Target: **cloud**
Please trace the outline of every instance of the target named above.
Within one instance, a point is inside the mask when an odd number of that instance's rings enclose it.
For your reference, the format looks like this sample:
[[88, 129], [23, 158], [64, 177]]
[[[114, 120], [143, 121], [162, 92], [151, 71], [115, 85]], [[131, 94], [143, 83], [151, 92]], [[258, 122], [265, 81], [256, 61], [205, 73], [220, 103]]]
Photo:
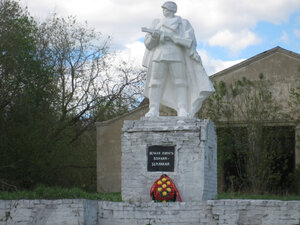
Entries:
[[142, 67], [142, 61], [144, 54], [145, 48], [144, 43], [137, 41], [130, 44], [127, 44], [123, 50], [118, 51], [118, 57], [127, 62], [129, 62], [136, 68], [140, 67], [141, 69]]
[[[28, 5], [29, 10], [35, 15], [42, 17], [54, 11], [61, 15], [76, 15], [80, 20], [87, 21], [93, 27], [105, 34], [113, 35], [115, 44], [124, 47], [126, 44], [137, 40], [144, 35], [140, 31], [140, 27], [150, 25], [153, 19], [161, 16], [161, 9], [160, 7], [165, 0], [154, 0], [150, 1], [146, 0], [83, 0], [21, 0], [24, 4]], [[189, 19], [195, 30], [196, 36], [200, 41], [206, 41], [216, 34], [219, 30], [229, 30], [234, 33], [246, 29], [253, 28], [257, 22], [262, 20], [274, 23], [278, 23], [288, 20], [288, 16], [293, 12], [300, 9], [300, 4], [299, 0], [235, 0], [177, 0], [178, 8], [178, 14], [184, 18]]]
[[213, 37], [208, 40], [208, 43], [212, 46], [218, 46], [223, 47], [228, 49], [233, 53], [235, 54], [251, 45], [254, 45], [260, 43], [260, 39], [252, 32], [246, 29], [239, 32], [234, 33], [229, 30], [223, 30], [216, 33]]
[[243, 61], [244, 61], [244, 59], [229, 61], [225, 61], [211, 57], [207, 51], [203, 49], [202, 49], [198, 51], [198, 52], [201, 57], [203, 65], [206, 71], [209, 76], [232, 66]]
[[290, 14], [300, 9], [300, 4], [299, 0], [263, 0], [265, 1], [257, 0], [208, 0], [204, 1], [194, 0], [178, 0], [179, 10], [181, 7], [182, 16], [190, 19], [192, 24], [196, 23], [196, 35], [199, 40], [205, 40], [214, 35], [219, 30], [227, 29], [236, 32], [242, 29], [254, 28], [258, 21], [265, 21], [277, 24], [288, 20]]
[[60, 16], [74, 15], [81, 21], [87, 21], [90, 26], [96, 28], [96, 30], [113, 37], [113, 42], [116, 47], [123, 47], [128, 43], [134, 42], [144, 35], [139, 29], [143, 26], [150, 25], [153, 18], [161, 16], [160, 4], [161, 6], [161, 0], [155, 0], [149, 1], [143, 0], [139, 1], [135, 0], [130, 1], [128, 0], [84, 0], [86, 1], [78, 0], [31, 0], [21, 0], [24, 5], [28, 5], [29, 10], [33, 16], [43, 19], [55, 11]]
[[283, 31], [280, 38], [280, 41], [284, 43], [288, 43], [289, 41], [289, 37], [287, 33], [288, 32]]
[[294, 35], [298, 38], [300, 38], [300, 29], [294, 29], [293, 34], [294, 32]]

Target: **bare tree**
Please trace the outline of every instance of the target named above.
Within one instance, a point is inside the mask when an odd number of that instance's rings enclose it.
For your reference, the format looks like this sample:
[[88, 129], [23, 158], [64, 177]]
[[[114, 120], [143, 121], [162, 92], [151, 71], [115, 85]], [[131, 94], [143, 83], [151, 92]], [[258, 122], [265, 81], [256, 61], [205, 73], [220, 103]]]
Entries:
[[56, 130], [53, 135], [54, 140], [59, 138], [62, 131], [69, 127], [81, 122], [81, 127], [72, 138], [72, 142], [76, 139], [97, 120], [106, 119], [109, 114], [106, 110], [113, 110], [114, 105], [121, 104], [123, 108], [128, 108], [134, 107], [134, 102], [138, 100], [137, 96], [140, 92], [139, 87], [142, 81], [144, 74], [143, 70], [136, 70], [131, 68], [124, 62], [117, 64], [115, 62], [116, 55], [109, 52], [110, 37], [102, 35], [89, 28], [86, 24], [79, 24], [74, 17], [60, 18], [55, 15], [52, 18], [41, 24], [39, 34], [39, 41], [40, 55], [48, 65], [55, 69], [57, 85], [59, 89], [59, 98], [55, 104], [59, 112], [59, 121], [65, 121]]

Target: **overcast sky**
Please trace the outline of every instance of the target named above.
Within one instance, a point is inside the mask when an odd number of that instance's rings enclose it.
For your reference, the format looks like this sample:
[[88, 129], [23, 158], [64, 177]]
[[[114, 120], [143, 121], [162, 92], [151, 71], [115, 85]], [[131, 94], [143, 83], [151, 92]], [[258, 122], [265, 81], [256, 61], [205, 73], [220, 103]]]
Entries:
[[[209, 74], [212, 74], [236, 63], [277, 46], [280, 46], [288, 50], [300, 53], [300, 0], [177, 0], [178, 10], [177, 15], [189, 20], [194, 28], [198, 44], [198, 50], [202, 58], [204, 66]], [[32, 16], [42, 21], [52, 13], [54, 12], [61, 16], [66, 16], [71, 15], [76, 16], [79, 21], [87, 21], [89, 26], [104, 34], [113, 36], [112, 48], [123, 51], [130, 58], [140, 62], [144, 51], [143, 39], [144, 35], [141, 31], [141, 26], [150, 26], [153, 19], [161, 17], [162, 13], [161, 6], [165, 1], [161, 0], [21, 0], [22, 6], [27, 6]]]

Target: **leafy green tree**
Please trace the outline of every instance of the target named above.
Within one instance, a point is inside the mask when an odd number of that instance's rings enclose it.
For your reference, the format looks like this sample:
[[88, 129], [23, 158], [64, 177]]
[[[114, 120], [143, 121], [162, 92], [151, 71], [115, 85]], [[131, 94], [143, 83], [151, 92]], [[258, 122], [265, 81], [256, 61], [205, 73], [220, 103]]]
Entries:
[[[291, 110], [290, 111], [287, 116], [290, 119], [296, 121], [299, 127], [300, 119], [300, 65], [298, 68], [298, 78], [297, 83], [296, 83], [294, 88], [291, 89], [288, 104]], [[295, 181], [298, 193], [300, 193], [300, 165], [298, 165], [295, 171], [295, 175], [292, 177], [290, 178], [293, 179]], [[298, 141], [300, 138], [298, 133], [298, 137], [295, 136]]]
[[47, 68], [43, 67], [41, 62], [38, 58], [36, 46], [35, 35], [37, 30], [37, 26], [33, 19], [28, 15], [27, 11], [22, 9], [16, 2], [8, 0], [1, 0], [0, 3], [0, 71], [1, 75], [0, 86], [0, 109], [4, 111], [7, 106], [14, 104], [15, 97], [31, 89], [36, 89], [36, 77], [39, 76], [43, 79], [39, 85], [47, 85], [49, 79]]
[[52, 70], [41, 61], [36, 44], [37, 25], [27, 12], [19, 6], [17, 2], [9, 0], [1, 0], [0, 5], [0, 106], [0, 150], [1, 154], [0, 161], [0, 166], [1, 178], [2, 183], [9, 183], [8, 180], [17, 186], [29, 187], [35, 179], [42, 175], [37, 173], [43, 166], [43, 158], [39, 161], [35, 160], [43, 154], [44, 145], [47, 141], [48, 131], [48, 127], [54, 117], [54, 109], [51, 104], [55, 98], [57, 89], [53, 79]]
[[291, 110], [286, 116], [290, 119], [295, 120], [299, 123], [300, 121], [300, 65], [298, 68], [298, 80], [296, 80], [297, 84], [296, 82], [295, 87], [290, 90], [290, 94], [288, 104]]
[[265, 123], [285, 117], [280, 111], [280, 107], [274, 100], [270, 89], [271, 83], [265, 79], [262, 73], [256, 81], [251, 81], [244, 78], [233, 83], [227, 86], [224, 82], [216, 83], [216, 92], [208, 101], [206, 105], [202, 110], [200, 117], [209, 117], [217, 123], [218, 145], [218, 167], [220, 188], [219, 191], [250, 191], [254, 193], [269, 192], [279, 192], [285, 190], [290, 190], [291, 181], [287, 178], [293, 169], [293, 158], [291, 149], [293, 149], [293, 139], [289, 140], [293, 135], [294, 130], [290, 127], [265, 127]]
[[0, 180], [3, 189], [24, 188], [31, 188], [39, 183], [50, 185], [78, 186], [91, 188], [95, 188], [96, 174], [96, 140], [94, 126], [94, 122], [106, 120], [126, 112], [135, 107], [140, 96], [144, 71], [133, 69], [128, 63], [121, 60], [117, 61], [117, 56], [109, 51], [110, 37], [105, 37], [91, 29], [85, 24], [78, 23], [74, 17], [60, 18], [55, 15], [44, 23], [38, 23], [29, 14], [26, 9], [21, 8], [15, 0], [0, 0], [0, 146]]

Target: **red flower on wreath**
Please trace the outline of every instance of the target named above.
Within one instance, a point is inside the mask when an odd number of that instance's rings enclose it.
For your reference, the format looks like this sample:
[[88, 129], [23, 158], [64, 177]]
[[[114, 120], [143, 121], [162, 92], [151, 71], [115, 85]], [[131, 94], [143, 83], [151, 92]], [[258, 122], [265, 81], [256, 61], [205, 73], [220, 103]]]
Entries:
[[150, 191], [150, 195], [154, 201], [159, 202], [175, 202], [177, 197], [179, 202], [182, 202], [180, 195], [175, 185], [171, 179], [165, 174], [163, 174], [160, 178], [155, 181]]

